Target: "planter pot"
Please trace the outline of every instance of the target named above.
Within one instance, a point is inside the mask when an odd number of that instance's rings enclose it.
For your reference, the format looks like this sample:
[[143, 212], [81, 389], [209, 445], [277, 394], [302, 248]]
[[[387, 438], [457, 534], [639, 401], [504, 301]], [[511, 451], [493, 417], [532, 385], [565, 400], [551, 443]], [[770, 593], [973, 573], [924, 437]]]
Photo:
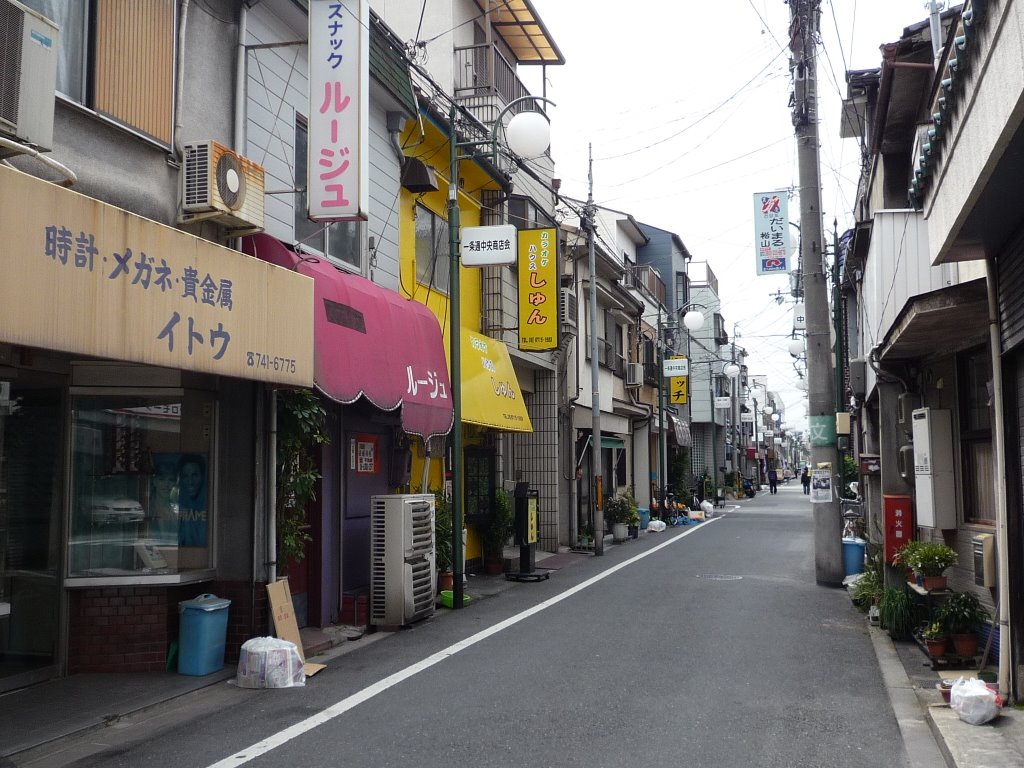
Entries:
[[614, 523], [612, 527], [613, 538], [617, 541], [625, 541], [628, 537], [628, 525], [624, 523]]
[[929, 590], [945, 589], [947, 585], [947, 577], [943, 575], [944, 576], [921, 576], [921, 585], [924, 589]]
[[978, 645], [978, 637], [974, 632], [969, 634], [954, 634], [951, 636], [956, 654], [963, 657], [972, 657], [977, 655]]
[[505, 561], [503, 555], [490, 555], [485, 558], [484, 563], [485, 572], [490, 575], [497, 575], [503, 573], [505, 569]]
[[451, 590], [453, 589], [453, 571], [441, 571], [438, 575], [438, 591]]
[[640, 526], [628, 526], [628, 534], [630, 538], [637, 539], [639, 535]]
[[946, 652], [947, 642], [945, 638], [932, 640], [927, 639], [924, 641], [929, 655], [934, 658], [943, 656]]

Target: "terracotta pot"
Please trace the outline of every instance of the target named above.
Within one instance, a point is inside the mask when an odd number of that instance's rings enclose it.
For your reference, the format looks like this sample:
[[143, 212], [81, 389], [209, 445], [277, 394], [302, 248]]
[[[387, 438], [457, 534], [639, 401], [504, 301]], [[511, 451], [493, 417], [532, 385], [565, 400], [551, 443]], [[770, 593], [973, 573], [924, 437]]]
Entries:
[[495, 575], [502, 574], [505, 569], [505, 561], [503, 555], [488, 555], [484, 561], [484, 568], [486, 573], [490, 575]]
[[943, 575], [941, 576], [922, 576], [922, 585], [924, 589], [929, 590], [945, 589], [947, 585], [947, 577]]
[[453, 571], [440, 571], [438, 578], [438, 583], [439, 591], [449, 590], [453, 589]]
[[974, 632], [969, 634], [953, 634], [951, 636], [956, 654], [963, 657], [972, 657], [977, 655], [978, 645], [978, 637]]
[[946, 654], [946, 650], [947, 642], [945, 638], [939, 639], [926, 639], [925, 642], [929, 655], [934, 658], [940, 657]]

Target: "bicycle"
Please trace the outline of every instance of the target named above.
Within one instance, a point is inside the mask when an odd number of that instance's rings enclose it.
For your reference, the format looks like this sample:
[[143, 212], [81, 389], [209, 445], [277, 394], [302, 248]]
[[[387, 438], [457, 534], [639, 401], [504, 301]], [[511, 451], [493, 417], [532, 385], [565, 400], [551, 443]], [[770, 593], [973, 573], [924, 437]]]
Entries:
[[866, 529], [864, 517], [864, 501], [858, 498], [854, 499], [844, 499], [840, 499], [841, 513], [844, 521], [844, 525], [842, 535], [843, 538], [857, 538], [862, 539], [866, 538]]

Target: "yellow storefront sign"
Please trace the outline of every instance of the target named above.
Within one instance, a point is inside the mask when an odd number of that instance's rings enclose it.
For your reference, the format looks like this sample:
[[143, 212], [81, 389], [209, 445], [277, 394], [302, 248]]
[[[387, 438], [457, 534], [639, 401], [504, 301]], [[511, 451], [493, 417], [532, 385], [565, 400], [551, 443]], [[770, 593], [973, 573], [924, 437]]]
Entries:
[[518, 270], [519, 286], [519, 349], [529, 351], [539, 351], [556, 349], [558, 345], [558, 281], [556, 251], [556, 229], [519, 230]]
[[0, 167], [0, 341], [116, 360], [299, 386], [313, 386], [313, 280], [20, 172]]
[[461, 342], [462, 418], [465, 422], [507, 431], [532, 432], [532, 426], [508, 351], [504, 343], [478, 334], [463, 331]]
[[670, 377], [669, 382], [670, 402], [674, 404], [686, 404], [688, 400], [688, 377], [684, 376], [678, 377]]

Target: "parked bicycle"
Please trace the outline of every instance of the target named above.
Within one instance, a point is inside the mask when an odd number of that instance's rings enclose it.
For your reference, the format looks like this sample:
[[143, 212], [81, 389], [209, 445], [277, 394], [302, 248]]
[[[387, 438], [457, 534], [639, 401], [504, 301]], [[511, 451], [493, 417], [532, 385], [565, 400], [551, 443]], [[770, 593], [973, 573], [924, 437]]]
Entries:
[[851, 482], [848, 487], [855, 493], [855, 498], [851, 499], [841, 498], [840, 502], [841, 512], [844, 522], [842, 537], [866, 539], [866, 527], [864, 511], [864, 502], [859, 495], [859, 486], [857, 482]]

